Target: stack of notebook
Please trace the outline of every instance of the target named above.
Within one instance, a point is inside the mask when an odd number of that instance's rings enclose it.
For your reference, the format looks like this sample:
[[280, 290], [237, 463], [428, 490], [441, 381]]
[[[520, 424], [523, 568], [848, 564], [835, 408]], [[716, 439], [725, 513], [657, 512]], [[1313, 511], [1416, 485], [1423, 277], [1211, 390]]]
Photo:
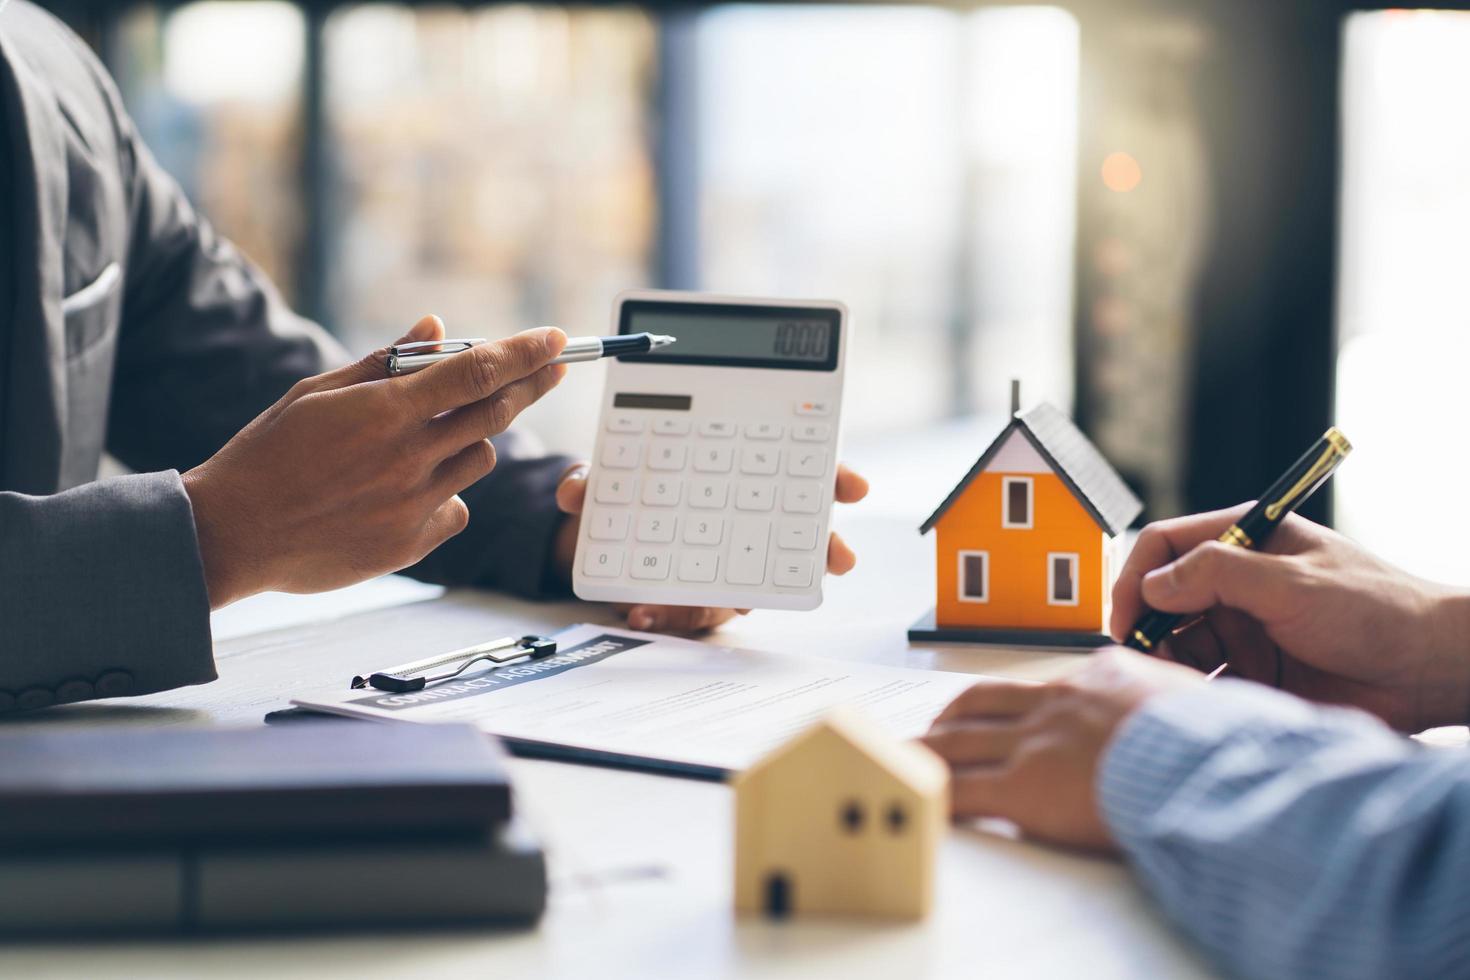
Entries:
[[512, 819], [511, 794], [497, 745], [470, 726], [393, 726], [327, 723], [239, 731], [164, 729], [0, 734], [0, 934], [159, 933], [532, 922], [540, 915], [547, 894], [544, 862], [538, 847]]

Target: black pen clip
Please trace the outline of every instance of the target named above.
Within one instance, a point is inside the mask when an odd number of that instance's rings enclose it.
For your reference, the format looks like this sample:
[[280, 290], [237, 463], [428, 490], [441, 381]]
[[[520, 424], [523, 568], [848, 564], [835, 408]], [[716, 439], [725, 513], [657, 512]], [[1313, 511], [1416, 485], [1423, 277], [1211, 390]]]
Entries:
[[518, 637], [506, 637], [445, 654], [393, 667], [366, 675], [353, 676], [351, 689], [372, 688], [393, 693], [404, 693], [422, 690], [429, 685], [458, 677], [473, 664], [484, 661], [500, 665], [522, 660], [539, 660], [557, 653], [557, 644], [554, 640], [537, 634]]

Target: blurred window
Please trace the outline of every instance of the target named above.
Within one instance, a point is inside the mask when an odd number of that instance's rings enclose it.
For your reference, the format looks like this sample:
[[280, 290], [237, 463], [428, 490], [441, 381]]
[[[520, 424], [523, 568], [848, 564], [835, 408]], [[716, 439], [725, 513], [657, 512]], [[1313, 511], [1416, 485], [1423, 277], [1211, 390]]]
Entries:
[[1067, 407], [1072, 395], [1071, 308], [1075, 199], [1077, 24], [1070, 15], [1056, 8], [1003, 8], [967, 13], [919, 6], [720, 6], [702, 16], [697, 34], [700, 286], [719, 292], [837, 298], [848, 304], [855, 324], [847, 369], [855, 385], [845, 411], [850, 430], [890, 429], [977, 409], [1004, 413], [1010, 377], [1026, 378], [1028, 391]]
[[[330, 302], [336, 331], [357, 351], [389, 342], [426, 312], [443, 316], [450, 336], [501, 337], [538, 324], [557, 324], [575, 336], [608, 332], [613, 297], [623, 289], [648, 285], [656, 209], [648, 138], [656, 32], [650, 16], [638, 10], [515, 6], [453, 7], [365, 4], [343, 8], [328, 19], [325, 35], [327, 106], [338, 189], [329, 230], [334, 239]], [[556, 448], [587, 452], [601, 392], [600, 370], [581, 367], [554, 398], [543, 400], [524, 417], [524, 425]]]
[[296, 5], [276, 0], [211, 0], [182, 5], [165, 14], [152, 5], [134, 5], [120, 20], [111, 60], [127, 104], [154, 155], [180, 182], [192, 201], [290, 296], [296, 287], [293, 270], [302, 234], [298, 173], [300, 150], [299, 114], [304, 50], [304, 17]]
[[[1077, 22], [1061, 9], [1030, 6], [965, 12], [937, 6], [721, 6], [672, 15], [682, 29], [640, 7], [368, 3], [335, 6], [321, 35], [326, 191], [318, 202], [326, 274], [321, 286], [330, 327], [357, 352], [390, 341], [425, 312], [441, 314], [451, 335], [497, 337], [544, 322], [578, 334], [605, 332], [616, 293], [658, 283], [659, 270], [684, 269], [678, 285], [751, 295], [837, 298], [854, 313], [847, 420], [852, 432], [889, 430], [979, 410], [1004, 413], [1009, 378], [1021, 376], [1034, 396], [1070, 406], [1078, 47]], [[114, 62], [145, 136], [207, 214], [296, 299], [306, 202], [301, 174], [306, 21], [301, 4], [264, 0], [211, 0], [178, 5], [136, 4], [120, 24]], [[585, 452], [601, 386], [600, 368], [584, 366], [557, 396], [534, 407], [524, 422], [553, 448]], [[692, 187], [661, 216], [659, 198]]]
[[1470, 137], [1463, 99], [1470, 88], [1470, 14], [1434, 11], [1391, 11], [1353, 15], [1347, 22], [1344, 80], [1344, 156], [1336, 418], [1354, 443], [1359, 460], [1347, 462], [1335, 479], [1337, 525], [1377, 552], [1414, 573], [1470, 585], [1470, 549], [1444, 547], [1445, 533], [1462, 524], [1470, 475], [1470, 457], [1458, 447], [1470, 415], [1464, 371], [1470, 357]]

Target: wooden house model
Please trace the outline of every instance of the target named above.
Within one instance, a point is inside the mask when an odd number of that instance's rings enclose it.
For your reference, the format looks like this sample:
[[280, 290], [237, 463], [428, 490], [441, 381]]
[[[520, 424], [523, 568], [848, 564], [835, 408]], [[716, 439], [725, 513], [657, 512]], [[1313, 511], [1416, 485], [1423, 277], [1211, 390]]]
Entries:
[[[1119, 564], [1119, 537], [1141, 512], [1142, 504], [1086, 436], [1059, 410], [1044, 402], [1024, 412], [1014, 411], [1011, 421], [920, 528], [921, 534], [935, 530], [937, 596], [934, 610], [909, 630], [911, 640], [946, 640], [1016, 644], [1095, 646], [1104, 644], [1112, 583]], [[1013, 391], [1013, 410], [1020, 399]]]
[[836, 915], [913, 919], [926, 915], [932, 904], [937, 852], [948, 823], [948, 769], [937, 755], [920, 745], [892, 737], [877, 724], [845, 708], [807, 729], [736, 777], [735, 903], [738, 911], [780, 918], [795, 914]]

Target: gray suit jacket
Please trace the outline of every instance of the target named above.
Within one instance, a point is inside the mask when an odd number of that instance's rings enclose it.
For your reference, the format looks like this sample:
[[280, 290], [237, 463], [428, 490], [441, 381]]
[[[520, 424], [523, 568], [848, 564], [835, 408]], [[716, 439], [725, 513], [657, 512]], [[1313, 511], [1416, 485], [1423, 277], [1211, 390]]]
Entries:
[[[342, 362], [346, 355], [323, 330], [293, 314], [262, 275], [200, 217], [142, 144], [105, 71], [82, 42], [49, 15], [19, 0], [0, 8], [0, 116], [11, 178], [0, 183], [0, 462], [0, 711], [167, 689], [214, 679], [207, 600], [190, 505], [177, 473], [206, 459], [296, 381]], [[505, 439], [496, 471], [464, 495], [472, 516], [469, 528], [412, 571], [436, 582], [478, 584], [534, 595], [551, 584], [547, 561], [556, 523], [553, 488], [567, 460], [528, 455], [524, 446]], [[97, 482], [99, 459], [106, 449], [140, 474]]]

